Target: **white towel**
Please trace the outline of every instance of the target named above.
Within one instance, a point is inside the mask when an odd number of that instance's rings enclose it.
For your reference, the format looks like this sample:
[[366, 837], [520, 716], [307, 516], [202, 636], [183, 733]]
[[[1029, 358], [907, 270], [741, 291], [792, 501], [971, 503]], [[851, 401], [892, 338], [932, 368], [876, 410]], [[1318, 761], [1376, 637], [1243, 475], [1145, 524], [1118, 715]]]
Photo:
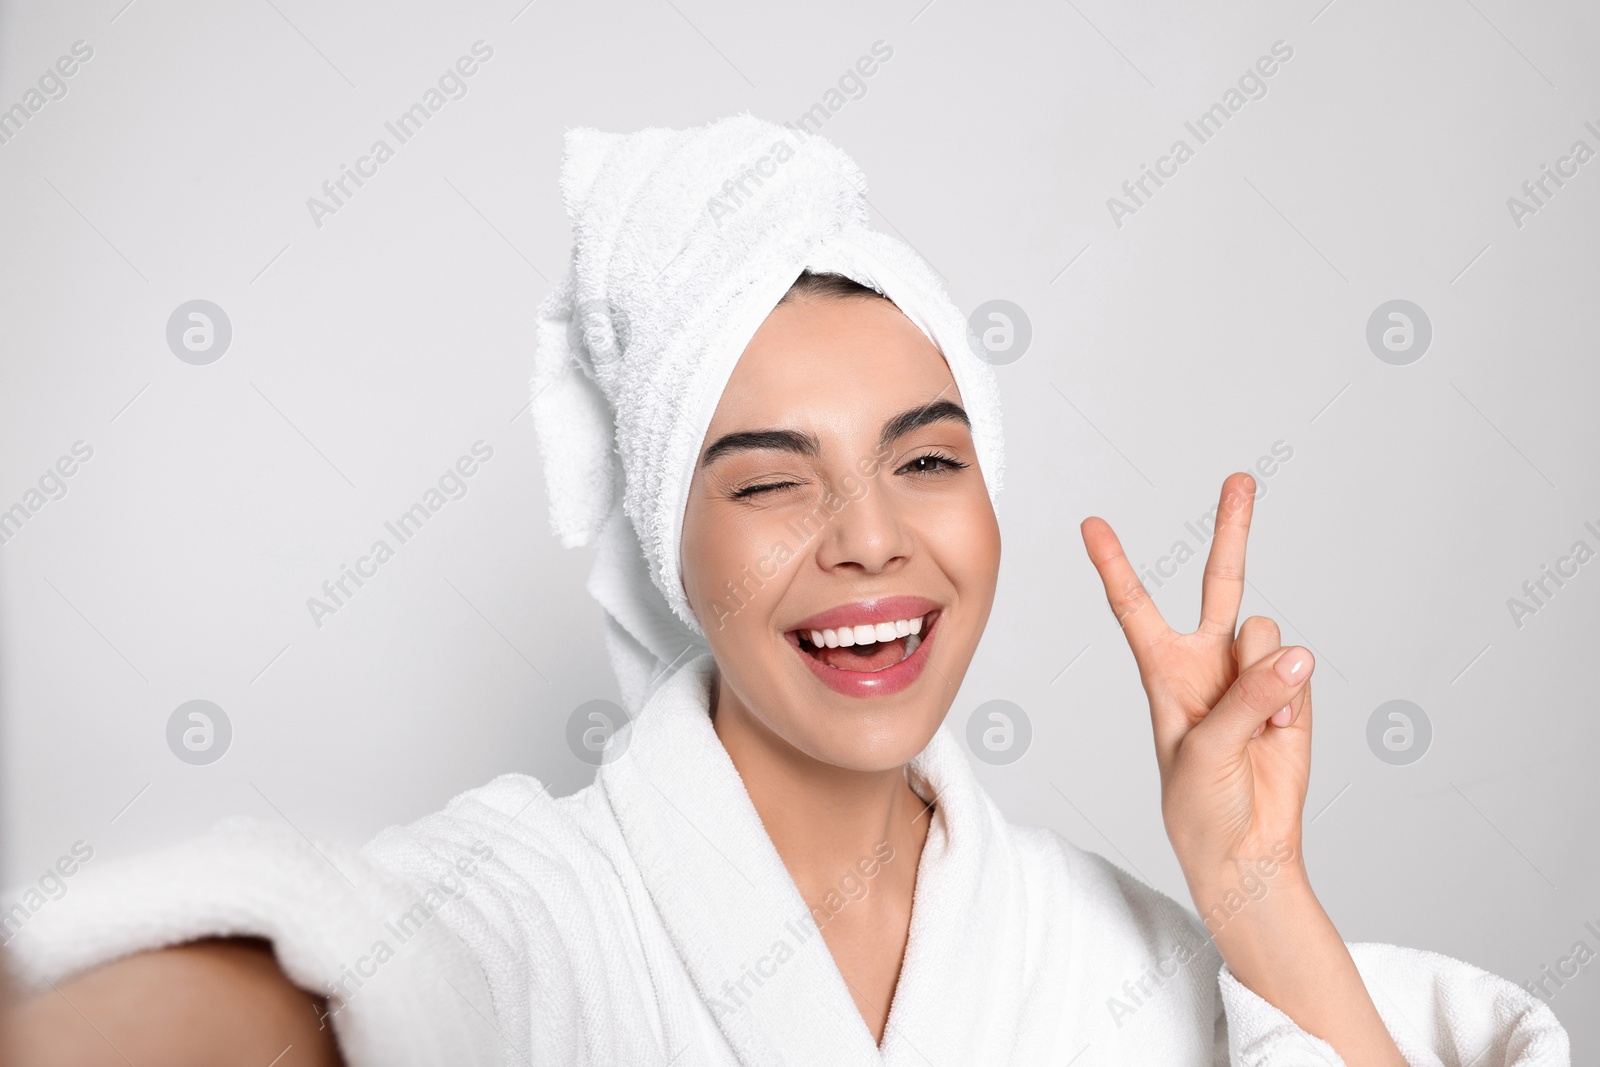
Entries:
[[[713, 660], [701, 654], [663, 683], [630, 726], [623, 755], [602, 767], [594, 785], [556, 800], [533, 778], [510, 774], [456, 798], [441, 812], [380, 834], [357, 855], [323, 844], [320, 852], [286, 826], [234, 824], [194, 843], [134, 861], [83, 868], [66, 896], [33, 915], [13, 940], [15, 959], [34, 986], [123, 953], [215, 932], [270, 936], [289, 975], [315, 991], [370, 971], [333, 1017], [349, 1067], [434, 1067], [488, 1064], [905, 1067], [1041, 1064], [1184, 1067], [1342, 1067], [1336, 1053], [1230, 977], [1191, 911], [1047, 830], [1010, 826], [981, 788], [948, 725], [908, 767], [913, 789], [937, 803], [918, 870], [908, 946], [881, 1048], [875, 1044], [708, 717]], [[1510, 982], [1448, 957], [1391, 946], [1356, 944], [1350, 950], [1385, 1021], [1414, 1067], [1570, 1067], [1567, 1037], [1548, 1007]], [[375, 964], [380, 939], [396, 954]]]
[[966, 322], [935, 273], [908, 245], [869, 228], [864, 176], [851, 158], [821, 137], [742, 114], [687, 130], [652, 128], [624, 135], [583, 128], [567, 131], [560, 183], [575, 240], [569, 272], [539, 307], [532, 402], [554, 532], [567, 548], [602, 539], [587, 588], [605, 610], [608, 649], [630, 713], [641, 708], [651, 683], [707, 646], [681, 587], [677, 548], [690, 480], [707, 427], [734, 366], [754, 331], [804, 269], [843, 274], [888, 296], [943, 352], [971, 422], [979, 466], [994, 501], [1002, 484], [1004, 462], [998, 387], [993, 368], [977, 354]]

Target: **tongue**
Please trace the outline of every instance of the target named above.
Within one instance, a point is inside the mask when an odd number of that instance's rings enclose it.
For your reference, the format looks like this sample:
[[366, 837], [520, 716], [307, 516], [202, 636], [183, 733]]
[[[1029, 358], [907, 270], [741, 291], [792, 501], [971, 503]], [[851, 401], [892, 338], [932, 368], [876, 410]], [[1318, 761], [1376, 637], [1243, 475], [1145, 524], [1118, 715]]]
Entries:
[[905, 654], [906, 638], [901, 637], [888, 641], [881, 641], [867, 646], [827, 647], [817, 649], [814, 653], [816, 658], [833, 667], [841, 669], [867, 672], [894, 665], [902, 660]]

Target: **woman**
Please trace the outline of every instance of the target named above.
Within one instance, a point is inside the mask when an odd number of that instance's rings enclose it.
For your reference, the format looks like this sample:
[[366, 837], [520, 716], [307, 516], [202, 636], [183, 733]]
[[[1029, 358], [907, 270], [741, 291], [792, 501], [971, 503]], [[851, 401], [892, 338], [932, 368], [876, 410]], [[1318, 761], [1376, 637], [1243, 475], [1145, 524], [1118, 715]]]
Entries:
[[[1082, 536], [1136, 657], [1150, 703], [1168, 832], [1201, 922], [1183, 907], [1050, 832], [1008, 825], [982, 791], [944, 722], [989, 617], [1001, 554], [995, 504], [1002, 467], [996, 386], [934, 274], [900, 243], [868, 230], [859, 171], [828, 143], [740, 115], [693, 131], [569, 132], [561, 182], [577, 243], [572, 273], [542, 309], [535, 405], [555, 529], [569, 545], [600, 538], [589, 588], [606, 610], [608, 646], [634, 720], [613, 738], [594, 785], [557, 801], [529, 777], [507, 774], [411, 826], [388, 829], [360, 852], [304, 842], [284, 826], [235, 825], [84, 884], [16, 938], [26, 977], [60, 984], [18, 1015], [27, 1035], [75, 1029], [85, 1043], [49, 1059], [70, 1037], [36, 1037], [26, 1062], [120, 1062], [186, 1047], [219, 1062], [722, 1064], [1566, 1064], [1567, 1038], [1546, 1007], [1507, 981], [1432, 953], [1343, 942], [1309, 886], [1299, 844], [1310, 757], [1312, 657], [1259, 617], [1236, 627], [1254, 485], [1244, 473], [1226, 480], [1195, 633], [1168, 630], [1103, 520], [1087, 519]], [[191, 1022], [244, 1019], [253, 1046]]]

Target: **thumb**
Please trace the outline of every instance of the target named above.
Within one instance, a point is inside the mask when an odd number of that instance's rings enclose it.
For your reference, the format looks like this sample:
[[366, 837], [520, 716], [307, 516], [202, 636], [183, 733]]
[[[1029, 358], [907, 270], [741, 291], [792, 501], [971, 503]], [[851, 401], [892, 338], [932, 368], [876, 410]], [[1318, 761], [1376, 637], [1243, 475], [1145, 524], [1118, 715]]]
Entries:
[[1303, 647], [1290, 646], [1264, 658], [1240, 675], [1218, 703], [1193, 730], [1212, 742], [1231, 748], [1240, 748], [1250, 739], [1260, 725], [1302, 693], [1314, 669], [1315, 660], [1311, 652]]

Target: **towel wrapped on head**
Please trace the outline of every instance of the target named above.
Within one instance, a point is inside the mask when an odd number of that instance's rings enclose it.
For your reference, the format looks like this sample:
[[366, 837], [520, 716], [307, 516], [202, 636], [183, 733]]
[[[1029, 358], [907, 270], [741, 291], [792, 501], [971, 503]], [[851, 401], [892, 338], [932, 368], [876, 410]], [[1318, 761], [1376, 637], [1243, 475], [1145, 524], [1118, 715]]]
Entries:
[[575, 240], [569, 272], [539, 307], [532, 408], [549, 498], [552, 529], [566, 548], [599, 542], [586, 588], [606, 612], [607, 647], [629, 714], [637, 712], [656, 683], [708, 645], [683, 591], [679, 562], [681, 528], [695, 463], [725, 385], [752, 335], [802, 272], [839, 273], [886, 295], [930, 338], [948, 363], [971, 424], [978, 461], [993, 502], [1000, 492], [1004, 461], [998, 386], [993, 369], [976, 351], [965, 319], [927, 263], [903, 242], [869, 228], [864, 176], [849, 156], [821, 137], [741, 114], [689, 129], [651, 128], [621, 135], [581, 127], [566, 132], [560, 184]]

